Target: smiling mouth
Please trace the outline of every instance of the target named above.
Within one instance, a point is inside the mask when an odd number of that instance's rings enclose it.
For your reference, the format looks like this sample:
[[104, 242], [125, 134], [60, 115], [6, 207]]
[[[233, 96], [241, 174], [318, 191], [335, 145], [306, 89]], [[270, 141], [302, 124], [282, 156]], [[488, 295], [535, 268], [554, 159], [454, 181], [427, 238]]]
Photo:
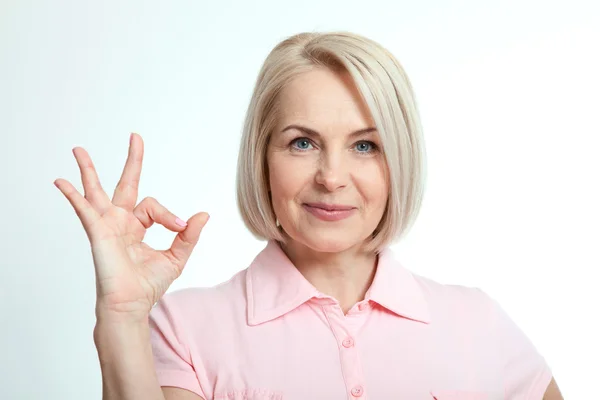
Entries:
[[322, 203], [305, 203], [303, 204], [310, 207], [322, 209], [328, 211], [346, 211], [354, 209], [355, 207], [347, 205], [332, 204]]
[[319, 203], [304, 203], [303, 208], [312, 215], [323, 221], [337, 221], [345, 219], [351, 216], [355, 212], [356, 208], [351, 206], [341, 205], [335, 205]]

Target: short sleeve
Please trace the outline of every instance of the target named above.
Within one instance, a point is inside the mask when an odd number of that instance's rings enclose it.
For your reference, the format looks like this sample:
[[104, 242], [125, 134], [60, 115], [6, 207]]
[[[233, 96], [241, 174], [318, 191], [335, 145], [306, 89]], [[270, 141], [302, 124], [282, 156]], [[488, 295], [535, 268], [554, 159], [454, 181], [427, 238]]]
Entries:
[[151, 310], [149, 317], [150, 337], [155, 369], [160, 386], [171, 386], [185, 389], [195, 393], [207, 400], [201, 387], [192, 363], [189, 348], [186, 344], [184, 327], [182, 323], [182, 319], [178, 317], [176, 306], [172, 295], [168, 294], [160, 299]]
[[518, 400], [542, 400], [545, 392], [552, 378], [552, 372], [544, 357], [538, 351], [534, 344], [511, 318], [495, 299], [484, 293], [490, 303], [490, 310], [491, 332], [496, 339], [501, 360], [502, 375], [505, 395], [505, 399]]

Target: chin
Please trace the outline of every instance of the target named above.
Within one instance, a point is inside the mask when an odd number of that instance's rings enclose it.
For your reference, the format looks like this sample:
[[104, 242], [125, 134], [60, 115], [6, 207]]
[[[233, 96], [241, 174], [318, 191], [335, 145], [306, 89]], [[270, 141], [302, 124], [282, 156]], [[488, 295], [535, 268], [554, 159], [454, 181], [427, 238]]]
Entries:
[[319, 229], [321, 230], [311, 230], [302, 234], [300, 234], [293, 239], [303, 244], [316, 252], [331, 253], [337, 253], [345, 251], [363, 242], [363, 240], [353, 235], [349, 235], [348, 232], [336, 232], [332, 230]]

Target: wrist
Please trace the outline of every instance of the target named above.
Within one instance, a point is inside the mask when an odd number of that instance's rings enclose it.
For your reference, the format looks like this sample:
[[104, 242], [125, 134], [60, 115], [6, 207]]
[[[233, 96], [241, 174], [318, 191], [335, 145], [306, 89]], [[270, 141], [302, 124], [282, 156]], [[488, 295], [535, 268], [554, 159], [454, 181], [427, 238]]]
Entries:
[[125, 307], [124, 306], [120, 307], [113, 306], [109, 307], [102, 304], [101, 302], [97, 301], [95, 311], [97, 322], [113, 324], [120, 324], [126, 326], [140, 324], [148, 324], [148, 317], [150, 313], [151, 307], [139, 306], [134, 307], [129, 305]]
[[108, 335], [114, 337], [125, 337], [138, 336], [144, 333], [149, 329], [148, 316], [142, 317], [133, 317], [129, 318], [121, 315], [116, 316], [115, 315], [97, 315], [97, 320], [93, 332], [93, 336], [95, 341], [101, 340]]

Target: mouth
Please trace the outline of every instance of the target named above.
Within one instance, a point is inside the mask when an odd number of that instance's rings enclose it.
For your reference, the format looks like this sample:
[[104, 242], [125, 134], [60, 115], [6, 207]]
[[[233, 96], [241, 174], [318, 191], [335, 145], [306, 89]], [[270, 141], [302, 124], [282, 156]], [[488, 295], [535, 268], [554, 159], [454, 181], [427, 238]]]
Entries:
[[354, 209], [355, 207], [347, 205], [332, 204], [322, 203], [304, 203], [304, 205], [310, 207], [314, 208], [318, 208], [327, 211], [346, 211]]
[[303, 208], [311, 214], [321, 220], [326, 221], [337, 221], [345, 219], [351, 216], [355, 212], [356, 208], [352, 206], [335, 204], [315, 203], [304, 203]]

